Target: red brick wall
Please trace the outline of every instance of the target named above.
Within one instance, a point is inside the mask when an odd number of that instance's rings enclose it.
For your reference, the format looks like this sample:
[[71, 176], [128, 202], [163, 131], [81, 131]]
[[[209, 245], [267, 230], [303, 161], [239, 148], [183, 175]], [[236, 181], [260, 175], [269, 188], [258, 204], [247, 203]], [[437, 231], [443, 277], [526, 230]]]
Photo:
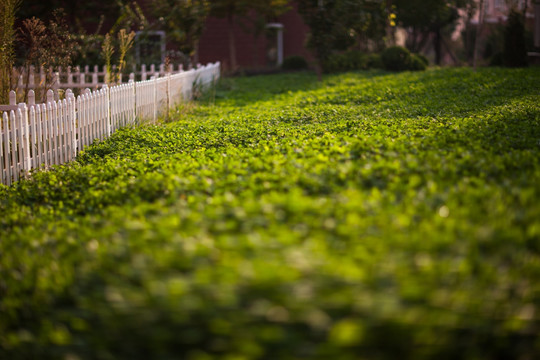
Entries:
[[[204, 64], [210, 62], [220, 61], [226, 70], [230, 69], [228, 34], [228, 23], [225, 19], [209, 18], [206, 24], [206, 28], [201, 37], [199, 47], [199, 62]], [[261, 69], [273, 66], [267, 60], [267, 50], [271, 45], [264, 34], [257, 39], [245, 30], [236, 22], [234, 29], [234, 33], [236, 44], [236, 54], [238, 66], [245, 69]], [[276, 21], [284, 25], [283, 35], [284, 43], [284, 58], [293, 55], [302, 55], [309, 61], [311, 58], [309, 53], [304, 47], [308, 28], [303, 22], [294, 5], [293, 9], [279, 17]], [[273, 37], [269, 41], [275, 41]]]

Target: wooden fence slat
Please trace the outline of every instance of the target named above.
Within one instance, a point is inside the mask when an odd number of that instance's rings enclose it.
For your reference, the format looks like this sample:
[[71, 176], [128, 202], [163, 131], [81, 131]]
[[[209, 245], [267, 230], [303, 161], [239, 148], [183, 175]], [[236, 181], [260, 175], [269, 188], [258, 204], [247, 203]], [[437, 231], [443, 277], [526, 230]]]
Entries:
[[2, 162], [0, 166], [2, 166], [2, 182], [5, 184], [10, 185], [11, 181], [10, 165], [9, 158], [9, 144], [7, 136], [8, 132], [8, 115], [5, 111], [2, 116], [3, 124], [2, 129], [0, 133], [0, 151], [2, 151], [2, 156], [0, 159]]
[[86, 147], [87, 137], [87, 133], [88, 131], [86, 121], [87, 123], [87, 101], [86, 96], [84, 93], [81, 97], [80, 119], [81, 123], [81, 145], [82, 143], [81, 149], [82, 151]]
[[25, 151], [24, 140], [25, 136], [24, 131], [24, 126], [22, 112], [19, 108], [15, 113], [15, 119], [17, 130], [17, 138], [16, 140], [17, 144], [18, 166], [18, 174], [20, 178], [25, 170]]
[[96, 98], [92, 94], [88, 94], [89, 100], [89, 118], [90, 134], [89, 141], [88, 145], [92, 144], [97, 137], [96, 135], [97, 133], [97, 121], [96, 102]]
[[77, 147], [76, 114], [76, 102], [75, 98], [72, 94], [68, 100], [69, 103], [70, 101], [70, 118], [71, 136], [71, 140], [70, 140], [72, 145], [71, 158], [74, 159], [77, 153]]
[[30, 145], [31, 161], [30, 165], [32, 169], [37, 167], [37, 130], [34, 106], [30, 106], [29, 110], [29, 123], [30, 121], [29, 127]]
[[53, 151], [51, 156], [53, 156], [52, 163], [55, 165], [59, 164], [58, 147], [59, 149], [58, 138], [58, 118], [56, 102], [48, 102], [48, 106], [50, 106], [51, 119], [50, 120], [51, 127], [52, 143], [52, 147]]
[[85, 122], [84, 120], [85, 128], [85, 147], [89, 146], [91, 142], [91, 120], [90, 116], [91, 112], [90, 105], [91, 107], [91, 100], [88, 95], [89, 94], [85, 94], [84, 97], [85, 100], [84, 104]]
[[30, 142], [29, 135], [30, 135], [28, 119], [28, 113], [27, 108], [25, 103], [19, 105], [19, 109], [17, 112], [17, 116], [19, 124], [20, 131], [19, 142], [19, 153], [21, 157], [20, 161], [22, 169], [26, 177], [29, 173], [31, 168], [30, 151]]
[[10, 129], [9, 135], [11, 147], [11, 162], [12, 176], [15, 182], [19, 177], [18, 157], [17, 154], [17, 130], [15, 118], [15, 112], [10, 110], [10, 114], [9, 118], [11, 127]]
[[86, 117], [85, 110], [85, 101], [84, 94], [78, 97], [78, 110], [79, 134], [79, 151], [80, 151], [84, 150], [86, 138], [86, 134], [85, 121]]
[[[5, 183], [6, 183], [6, 173], [3, 163], [4, 165], [4, 161], [3, 142], [3, 127], [1, 122], [0, 124], [0, 183], [4, 184]], [[2, 117], [4, 117], [5, 113], [4, 112]]]
[[67, 162], [66, 157], [66, 140], [64, 127], [65, 125], [65, 113], [63, 103], [62, 101], [59, 101], [57, 107], [58, 105], [58, 118], [59, 134], [60, 152], [59, 150], [60, 156], [60, 164]]
[[46, 113], [46, 119], [45, 123], [47, 128], [47, 137], [44, 139], [47, 143], [47, 151], [46, 155], [48, 167], [54, 165], [53, 147], [54, 141], [53, 124], [52, 126], [53, 120], [52, 107], [50, 103], [44, 105]]

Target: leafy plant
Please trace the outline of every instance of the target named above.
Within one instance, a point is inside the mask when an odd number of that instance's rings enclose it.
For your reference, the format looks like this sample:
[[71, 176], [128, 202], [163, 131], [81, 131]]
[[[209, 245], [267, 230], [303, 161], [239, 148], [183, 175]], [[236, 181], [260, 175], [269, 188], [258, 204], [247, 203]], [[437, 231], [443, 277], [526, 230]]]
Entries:
[[12, 75], [12, 71], [14, 60], [14, 45], [16, 37], [16, 33], [14, 28], [17, 10], [21, 2], [20, 0], [2, 0], [0, 3], [0, 104], [8, 104], [9, 100], [9, 93], [11, 89]]
[[34, 173], [31, 178], [0, 190], [0, 358], [5, 359], [233, 359], [531, 359], [539, 353], [540, 299], [540, 171], [539, 67], [520, 69], [492, 68], [449, 68], [397, 73], [375, 70], [324, 76], [321, 82], [310, 72], [225, 79], [216, 90], [216, 98], [202, 98], [198, 104], [176, 112], [171, 123], [119, 130], [109, 139], [86, 148], [73, 163]]
[[114, 84], [121, 83], [121, 77], [126, 66], [126, 55], [133, 45], [133, 41], [135, 37], [135, 33], [133, 31], [129, 33], [124, 29], [122, 29], [117, 33], [118, 52], [117, 65], [113, 68], [113, 56], [115, 52], [115, 47], [112, 36], [111, 34], [107, 34], [102, 45], [102, 53], [105, 60], [107, 71], [106, 78], [106, 82]]
[[329, 71], [326, 69], [335, 67], [335, 62], [339, 63], [343, 58], [339, 53], [353, 49], [360, 49], [364, 51], [380, 51], [384, 46], [384, 41], [387, 17], [386, 1], [350, 1], [346, 0], [332, 1], [323, 1], [301, 0], [298, 4], [298, 9], [310, 31], [307, 42], [307, 47], [312, 50], [318, 62], [318, 71]]
[[[44, 102], [46, 97], [46, 91], [54, 86], [56, 79], [55, 74], [60, 67], [64, 69], [72, 65], [72, 61], [76, 53], [77, 46], [75, 37], [71, 34], [65, 21], [65, 13], [61, 8], [53, 11], [51, 19], [46, 23], [37, 18], [25, 19], [21, 30], [21, 36], [25, 51], [24, 58], [25, 73], [29, 77], [30, 71], [30, 67], [33, 66], [37, 69], [43, 68], [45, 72], [45, 77], [38, 85], [35, 89], [38, 97]], [[26, 99], [28, 88], [24, 88], [24, 99]], [[28, 86], [28, 78], [25, 85]]]
[[297, 56], [291, 56], [287, 57], [283, 60], [282, 67], [285, 70], [301, 70], [309, 68], [307, 62], [303, 56], [295, 55]]
[[514, 10], [512, 10], [508, 16], [508, 18], [504, 33], [504, 38], [503, 61], [505, 66], [510, 67], [520, 67], [527, 66], [527, 52], [525, 40], [525, 31], [522, 14]]
[[[152, 3], [154, 13], [159, 19], [167, 31], [168, 36], [171, 37], [178, 46], [179, 50], [191, 58], [194, 58], [199, 39], [202, 34], [210, 9], [210, 2], [206, 0], [184, 0], [180, 1], [168, 0], [159, 0]], [[192, 59], [191, 64], [197, 63]]]
[[381, 54], [381, 59], [384, 65], [387, 70], [396, 71], [403, 71], [409, 69], [411, 58], [411, 54], [406, 48], [398, 46], [394, 46], [387, 49]]

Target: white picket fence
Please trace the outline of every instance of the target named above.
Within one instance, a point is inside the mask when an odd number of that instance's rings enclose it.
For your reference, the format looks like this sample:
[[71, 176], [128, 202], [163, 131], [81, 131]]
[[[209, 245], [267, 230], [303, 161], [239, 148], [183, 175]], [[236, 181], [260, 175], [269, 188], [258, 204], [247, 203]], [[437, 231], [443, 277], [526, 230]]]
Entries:
[[[105, 86], [97, 91], [86, 90], [76, 98], [71, 90], [67, 90], [65, 100], [54, 101], [53, 92], [49, 89], [47, 102], [43, 104], [34, 104], [32, 90], [29, 95], [29, 103], [12, 104], [0, 107], [3, 112], [0, 127], [0, 175], [1, 183], [8, 185], [28, 175], [32, 169], [44, 168], [65, 163], [75, 158], [78, 153], [97, 139], [103, 140], [122, 127], [139, 123], [146, 119], [155, 122], [159, 114], [191, 98], [194, 86], [208, 86], [220, 77], [220, 63], [215, 63], [166, 76], [138, 82], [132, 81], [126, 84], [110, 87]], [[16, 95], [12, 92], [13, 101]]]
[[[58, 68], [51, 72], [53, 78], [51, 82], [51, 86], [56, 89], [90, 88], [95, 89], [104, 85], [107, 81], [107, 70], [106, 66], [99, 67], [97, 65], [92, 67], [88, 66], [71, 68]], [[119, 79], [122, 82], [139, 79], [144, 81], [153, 76], [162, 77], [171, 74], [183, 72], [183, 68], [181, 64], [177, 65], [171, 64], [167, 65], [161, 64], [157, 66], [153, 64], [148, 67], [143, 64], [140, 68], [134, 69], [128, 76], [126, 75]], [[46, 83], [47, 71], [42, 67], [37, 72], [33, 65], [28, 70], [21, 68], [14, 68], [13, 73], [17, 79], [17, 89], [21, 90], [26, 88], [30, 89], [34, 89], [41, 86]], [[117, 67], [113, 66], [113, 73]], [[198, 69], [202, 65], [197, 65]]]

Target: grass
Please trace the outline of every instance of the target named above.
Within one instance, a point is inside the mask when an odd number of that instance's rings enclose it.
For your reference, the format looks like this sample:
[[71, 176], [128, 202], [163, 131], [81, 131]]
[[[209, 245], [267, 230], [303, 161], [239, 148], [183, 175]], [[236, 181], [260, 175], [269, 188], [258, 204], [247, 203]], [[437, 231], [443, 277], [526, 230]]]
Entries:
[[540, 349], [540, 68], [522, 69], [434, 69], [419, 73], [362, 72], [328, 76], [321, 82], [308, 73], [224, 80], [214, 97], [177, 114], [173, 123], [122, 130], [81, 154], [77, 161], [0, 190], [0, 358], [81, 359], [482, 359], [535, 358]]

